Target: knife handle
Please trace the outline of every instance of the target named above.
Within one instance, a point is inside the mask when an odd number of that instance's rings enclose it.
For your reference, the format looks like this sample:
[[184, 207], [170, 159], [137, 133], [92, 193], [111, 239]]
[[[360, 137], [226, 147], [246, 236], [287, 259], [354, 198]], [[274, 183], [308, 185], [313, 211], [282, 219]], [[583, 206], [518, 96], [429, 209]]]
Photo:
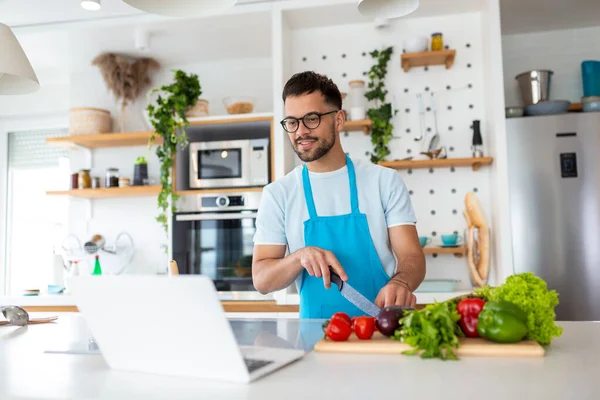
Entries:
[[329, 269], [330, 271], [330, 278], [331, 282], [335, 284], [337, 287], [339, 291], [341, 291], [343, 286], [343, 282], [340, 276], [330, 267]]

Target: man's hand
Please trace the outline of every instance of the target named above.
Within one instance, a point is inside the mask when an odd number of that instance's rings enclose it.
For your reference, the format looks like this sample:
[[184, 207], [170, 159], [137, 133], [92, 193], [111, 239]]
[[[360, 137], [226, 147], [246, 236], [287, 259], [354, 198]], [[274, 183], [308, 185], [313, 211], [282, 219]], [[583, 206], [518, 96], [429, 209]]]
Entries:
[[416, 306], [416, 296], [404, 284], [391, 280], [381, 289], [374, 303], [380, 308], [394, 305], [414, 307]]
[[344, 270], [334, 254], [330, 251], [316, 247], [308, 246], [297, 251], [301, 266], [307, 271], [310, 276], [323, 277], [324, 287], [329, 289], [331, 285], [329, 266], [340, 276], [343, 281], [347, 281], [348, 278]]

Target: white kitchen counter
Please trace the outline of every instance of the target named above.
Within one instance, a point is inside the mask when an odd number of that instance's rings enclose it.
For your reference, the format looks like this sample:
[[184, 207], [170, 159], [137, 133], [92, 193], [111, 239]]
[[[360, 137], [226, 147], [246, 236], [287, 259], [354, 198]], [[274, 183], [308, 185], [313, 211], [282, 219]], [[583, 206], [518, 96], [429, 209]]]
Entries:
[[[386, 398], [463, 400], [468, 399], [600, 399], [600, 382], [597, 378], [600, 367], [600, 323], [584, 322], [570, 322], [560, 323], [565, 329], [563, 336], [553, 342], [545, 357], [535, 359], [464, 357], [458, 361], [423, 360], [419, 358], [400, 355], [364, 355], [309, 353], [301, 360], [249, 385], [212, 382], [196, 379], [159, 376], [110, 370], [100, 354], [47, 354], [46, 350], [59, 348], [74, 340], [86, 341], [86, 329], [81, 314], [61, 314], [57, 323], [24, 327], [0, 326], [0, 398], [107, 399], [259, 399], [317, 399], [328, 398], [343, 399]], [[265, 332], [267, 337], [277, 336], [274, 342], [297, 347], [307, 346], [297, 340], [297, 320], [231, 322], [240, 344], [250, 344]]]
[[[75, 306], [74, 302], [71, 296], [67, 295], [41, 295], [37, 296], [0, 296], [0, 305], [40, 306]], [[459, 292], [435, 293], [416, 293], [417, 301], [418, 304], [431, 304], [436, 300], [440, 302], [465, 294], [469, 293], [469, 291], [457, 291]], [[285, 302], [277, 302], [281, 304], [299, 304], [299, 295], [288, 295]]]

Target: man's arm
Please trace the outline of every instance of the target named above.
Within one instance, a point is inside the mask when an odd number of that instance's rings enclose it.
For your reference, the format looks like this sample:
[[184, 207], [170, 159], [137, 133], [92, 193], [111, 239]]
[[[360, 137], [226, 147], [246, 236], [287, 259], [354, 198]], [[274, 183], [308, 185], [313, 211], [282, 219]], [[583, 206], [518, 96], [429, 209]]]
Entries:
[[376, 299], [375, 303], [380, 307], [392, 305], [402, 305], [415, 307], [416, 303], [416, 298], [412, 293], [421, 283], [424, 279], [426, 270], [424, 254], [419, 242], [416, 226], [412, 225], [399, 225], [388, 228], [391, 247], [397, 259], [396, 272], [392, 277], [386, 286], [382, 288]]
[[330, 251], [311, 246], [302, 248], [285, 257], [286, 246], [280, 245], [255, 245], [254, 248], [252, 269], [253, 283], [255, 287], [261, 294], [265, 294], [284, 289], [293, 283], [302, 270], [306, 269], [310, 276], [322, 277], [325, 288], [329, 289], [330, 285], [330, 268], [336, 271], [344, 282], [348, 279], [345, 272], [334, 254]]
[[253, 282], [256, 289], [262, 294], [266, 294], [283, 289], [291, 285], [298, 275], [302, 270], [302, 266], [295, 253], [285, 257], [286, 245], [255, 245], [253, 255], [252, 272]]

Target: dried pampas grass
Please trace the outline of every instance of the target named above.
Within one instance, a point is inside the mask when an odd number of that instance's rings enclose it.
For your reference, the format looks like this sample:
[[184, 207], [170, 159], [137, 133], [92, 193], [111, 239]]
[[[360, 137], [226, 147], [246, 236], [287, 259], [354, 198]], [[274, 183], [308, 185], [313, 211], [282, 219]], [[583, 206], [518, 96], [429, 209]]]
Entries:
[[92, 64], [99, 67], [106, 85], [118, 101], [121, 101], [121, 107], [123, 108], [136, 99], [145, 87], [151, 84], [150, 74], [152, 71], [160, 69], [160, 64], [155, 60], [151, 58], [140, 58], [131, 63], [126, 57], [111, 53], [102, 53], [93, 59]]

